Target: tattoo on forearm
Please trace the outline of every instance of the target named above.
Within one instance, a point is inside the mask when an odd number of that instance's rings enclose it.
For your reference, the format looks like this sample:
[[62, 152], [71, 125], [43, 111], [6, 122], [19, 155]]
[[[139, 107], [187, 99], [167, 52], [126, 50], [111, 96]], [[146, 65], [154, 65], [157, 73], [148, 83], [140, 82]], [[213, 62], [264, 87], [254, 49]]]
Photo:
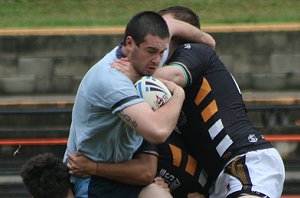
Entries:
[[119, 114], [122, 119], [123, 120], [133, 128], [137, 128], [137, 124], [136, 121], [132, 120], [132, 118], [128, 115], [123, 112], [125, 111], [121, 111]]

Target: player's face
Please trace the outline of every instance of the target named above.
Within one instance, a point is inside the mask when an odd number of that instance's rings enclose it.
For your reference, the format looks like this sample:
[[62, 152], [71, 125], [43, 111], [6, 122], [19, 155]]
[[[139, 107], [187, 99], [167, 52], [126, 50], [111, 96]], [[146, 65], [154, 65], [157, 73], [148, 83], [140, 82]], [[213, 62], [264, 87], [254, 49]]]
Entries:
[[145, 37], [144, 42], [140, 43], [139, 47], [136, 43], [135, 43], [133, 39], [132, 40], [131, 51], [128, 57], [129, 57], [130, 60], [133, 66], [139, 74], [144, 75], [152, 75], [156, 70], [158, 66], [163, 55], [163, 53], [166, 49], [169, 42], [169, 38], [162, 39], [157, 36], [154, 36], [149, 34]]

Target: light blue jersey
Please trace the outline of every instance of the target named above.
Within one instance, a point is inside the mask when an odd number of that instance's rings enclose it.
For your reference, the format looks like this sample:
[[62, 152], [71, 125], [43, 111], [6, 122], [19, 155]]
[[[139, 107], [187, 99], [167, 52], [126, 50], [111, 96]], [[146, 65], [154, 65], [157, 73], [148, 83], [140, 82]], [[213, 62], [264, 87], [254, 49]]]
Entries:
[[111, 67], [111, 64], [118, 59], [116, 55], [118, 47], [116, 47], [102, 59], [90, 69], [84, 77], [77, 92], [72, 113], [72, 120], [65, 158], [67, 153], [74, 153], [80, 151], [93, 160], [100, 162], [113, 162], [115, 163], [130, 160], [133, 154], [141, 144], [142, 140], [142, 136], [126, 125], [124, 121], [116, 114], [125, 108], [144, 101], [139, 96], [131, 80], [124, 74]]

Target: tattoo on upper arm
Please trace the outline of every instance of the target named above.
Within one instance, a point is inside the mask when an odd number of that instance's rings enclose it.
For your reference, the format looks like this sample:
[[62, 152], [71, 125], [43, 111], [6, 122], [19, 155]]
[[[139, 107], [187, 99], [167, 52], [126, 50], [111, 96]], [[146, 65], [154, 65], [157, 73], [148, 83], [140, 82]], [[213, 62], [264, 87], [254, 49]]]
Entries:
[[135, 129], [136, 127], [137, 129], [137, 125], [136, 121], [132, 120], [132, 118], [128, 115], [123, 112], [125, 111], [121, 111], [120, 110], [119, 115], [122, 119], [124, 121], [131, 127]]

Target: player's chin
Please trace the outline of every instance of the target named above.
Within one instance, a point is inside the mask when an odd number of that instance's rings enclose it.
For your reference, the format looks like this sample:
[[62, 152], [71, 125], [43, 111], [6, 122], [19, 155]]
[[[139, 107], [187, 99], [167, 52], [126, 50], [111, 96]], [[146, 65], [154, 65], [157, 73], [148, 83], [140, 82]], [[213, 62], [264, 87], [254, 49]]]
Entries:
[[144, 75], [149, 76], [153, 75], [155, 72], [157, 68], [158, 67], [154, 66], [152, 67], [147, 67], [144, 71]]

